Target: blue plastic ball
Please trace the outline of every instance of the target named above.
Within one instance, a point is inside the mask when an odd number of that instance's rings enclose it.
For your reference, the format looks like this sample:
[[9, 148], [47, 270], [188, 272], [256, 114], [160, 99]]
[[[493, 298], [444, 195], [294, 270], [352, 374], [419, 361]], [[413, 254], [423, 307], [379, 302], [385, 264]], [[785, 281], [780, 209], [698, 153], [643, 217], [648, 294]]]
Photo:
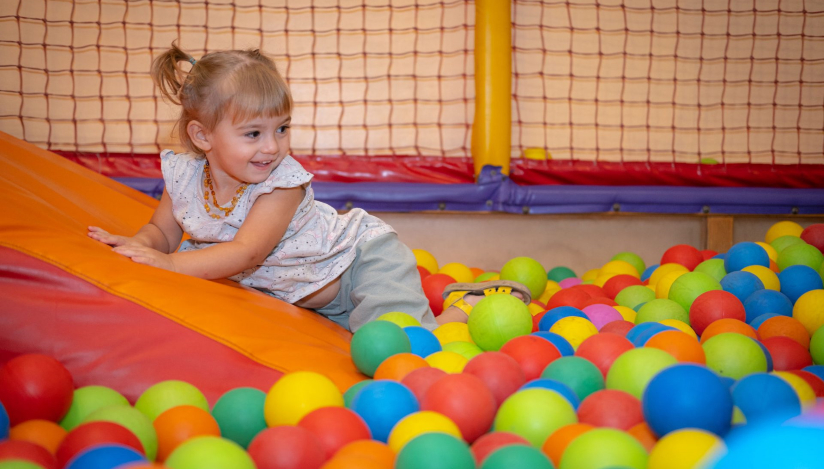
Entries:
[[760, 265], [766, 267], [770, 267], [770, 260], [767, 251], [759, 245], [753, 242], [741, 242], [732, 246], [726, 254], [724, 264], [726, 272], [730, 273], [742, 270], [745, 267], [753, 265]]
[[580, 400], [574, 391], [566, 384], [556, 380], [548, 378], [538, 378], [530, 381], [521, 386], [520, 390], [531, 388], [540, 388], [552, 390], [560, 394], [570, 402], [575, 410], [577, 410], [580, 404]]
[[729, 273], [721, 279], [720, 283], [723, 290], [733, 294], [743, 303], [747, 300], [747, 298], [757, 291], [765, 289], [763, 282], [753, 273], [744, 271], [736, 271]]
[[8, 438], [9, 434], [10, 426], [10, 421], [7, 412], [1, 401], [0, 403], [0, 441]]
[[742, 412], [748, 423], [761, 419], [774, 417], [788, 419], [801, 413], [801, 402], [798, 395], [789, 383], [778, 376], [766, 373], [755, 373], [744, 377], [733, 386], [732, 393], [734, 403]]
[[779, 420], [744, 426], [732, 433], [726, 441], [727, 451], [708, 466], [714, 469], [738, 469], [811, 468], [821, 469], [824, 465], [821, 454], [821, 443], [824, 439], [824, 427], [782, 425], [783, 421]]
[[409, 326], [403, 328], [409, 338], [411, 346], [411, 353], [424, 358], [433, 353], [442, 351], [442, 345], [436, 336], [429, 330], [419, 326]]
[[781, 287], [781, 293], [784, 293], [790, 300], [794, 304], [800, 296], [809, 291], [819, 289], [824, 289], [824, 283], [821, 276], [815, 270], [808, 266], [804, 265], [793, 265], [785, 269], [778, 274]]
[[660, 265], [661, 264], [657, 264], [649, 266], [648, 266], [641, 275], [640, 278], [641, 281], [644, 281], [650, 278], [652, 274]]
[[764, 313], [751, 320], [753, 321], [748, 321], [748, 324], [752, 326], [756, 330], [768, 319], [774, 317], [781, 316], [780, 314], [772, 313]]
[[678, 364], [665, 369], [653, 377], [643, 394], [642, 403], [645, 420], [654, 433], [660, 437], [673, 431], [685, 428], [703, 429], [723, 437], [730, 429], [733, 411], [733, 401], [728, 387], [715, 372], [704, 366], [692, 364]]
[[559, 334], [547, 331], [538, 331], [531, 334], [549, 340], [558, 350], [562, 356], [570, 356], [574, 355], [575, 351], [574, 349], [567, 339], [560, 335]]
[[66, 465], [64, 469], [111, 469], [132, 462], [147, 462], [147, 458], [132, 448], [117, 444], [102, 444], [90, 447], [82, 451], [73, 457]]
[[563, 318], [572, 316], [576, 317], [580, 317], [588, 320], [588, 318], [584, 312], [577, 308], [569, 306], [561, 306], [548, 310], [541, 319], [539, 323], [539, 331], [549, 331], [552, 326], [558, 321]]
[[758, 326], [752, 324], [756, 317], [766, 314], [771, 314], [788, 316], [792, 317], [793, 302], [784, 294], [779, 291], [764, 289], [753, 293], [743, 302], [746, 312], [746, 322], [757, 329]]
[[824, 380], [824, 365], [810, 365], [808, 366], [803, 368], [803, 370], [812, 373], [817, 376], [823, 380]]
[[354, 397], [351, 409], [361, 416], [371, 431], [373, 438], [379, 441], [386, 442], [394, 425], [404, 417], [420, 410], [420, 406], [413, 392], [406, 386], [398, 382], [389, 380], [377, 380], [362, 387]]
[[655, 322], [646, 322], [644, 323], [638, 324], [628, 331], [625, 337], [632, 342], [635, 347], [643, 347], [648, 340], [657, 333], [669, 330], [677, 330], [673, 327]]

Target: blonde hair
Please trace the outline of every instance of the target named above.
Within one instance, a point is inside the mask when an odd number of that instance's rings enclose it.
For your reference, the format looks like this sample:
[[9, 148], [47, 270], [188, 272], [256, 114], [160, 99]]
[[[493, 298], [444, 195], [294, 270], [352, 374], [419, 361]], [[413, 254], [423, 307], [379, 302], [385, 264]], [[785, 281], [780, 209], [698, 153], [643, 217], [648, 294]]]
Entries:
[[[172, 42], [171, 48], [153, 60], [151, 74], [153, 81], [167, 100], [182, 107], [177, 124], [181, 141], [188, 150], [200, 154], [204, 153], [190, 140], [187, 129], [189, 122], [196, 120], [211, 131], [225, 117], [231, 117], [234, 124], [259, 116], [270, 117], [291, 114], [292, 98], [288, 87], [273, 61], [256, 49], [210, 52], [197, 61]], [[179, 62], [192, 63], [191, 71], [186, 72]]]

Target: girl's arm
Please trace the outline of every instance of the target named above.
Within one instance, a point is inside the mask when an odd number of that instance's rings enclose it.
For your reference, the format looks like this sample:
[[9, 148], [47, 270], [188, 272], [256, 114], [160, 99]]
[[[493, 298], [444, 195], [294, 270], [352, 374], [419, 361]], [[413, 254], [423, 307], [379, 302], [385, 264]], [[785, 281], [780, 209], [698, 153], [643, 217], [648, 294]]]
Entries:
[[130, 237], [111, 234], [101, 228], [94, 226], [88, 227], [88, 236], [96, 240], [115, 247], [124, 246], [141, 246], [153, 249], [167, 254], [175, 251], [181, 242], [183, 232], [173, 216], [171, 199], [164, 189], [160, 202], [148, 224], [143, 226], [135, 235]]
[[142, 246], [126, 245], [115, 248], [116, 251], [131, 258], [137, 262], [154, 266], [205, 279], [215, 279], [226, 278], [261, 264], [270, 254], [281, 240], [306, 193], [302, 187], [287, 189], [278, 189], [269, 194], [259, 196], [232, 241], [217, 243], [207, 248], [191, 251], [163, 254], [153, 249]]

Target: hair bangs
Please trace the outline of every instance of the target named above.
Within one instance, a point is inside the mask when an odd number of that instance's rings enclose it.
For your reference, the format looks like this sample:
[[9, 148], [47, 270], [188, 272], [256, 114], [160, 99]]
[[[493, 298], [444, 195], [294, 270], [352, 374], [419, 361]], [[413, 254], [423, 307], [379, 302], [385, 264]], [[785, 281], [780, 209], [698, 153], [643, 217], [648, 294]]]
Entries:
[[292, 108], [292, 100], [289, 90], [281, 76], [274, 70], [260, 66], [246, 66], [239, 69], [233, 78], [231, 87], [232, 89], [226, 103], [226, 110], [227, 116], [231, 116], [232, 122], [235, 124], [259, 117], [273, 117], [291, 114]]

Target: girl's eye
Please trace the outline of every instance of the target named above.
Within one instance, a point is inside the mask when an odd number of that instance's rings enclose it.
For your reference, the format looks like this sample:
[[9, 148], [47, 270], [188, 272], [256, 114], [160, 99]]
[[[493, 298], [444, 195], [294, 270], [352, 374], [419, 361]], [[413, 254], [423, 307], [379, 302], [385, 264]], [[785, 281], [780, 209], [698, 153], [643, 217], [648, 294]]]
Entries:
[[255, 138], [259, 136], [261, 132], [257, 131], [251, 131], [246, 134], [247, 137]]
[[286, 133], [290, 127], [291, 126], [286, 125], [279, 127], [277, 130], [278, 133]]

